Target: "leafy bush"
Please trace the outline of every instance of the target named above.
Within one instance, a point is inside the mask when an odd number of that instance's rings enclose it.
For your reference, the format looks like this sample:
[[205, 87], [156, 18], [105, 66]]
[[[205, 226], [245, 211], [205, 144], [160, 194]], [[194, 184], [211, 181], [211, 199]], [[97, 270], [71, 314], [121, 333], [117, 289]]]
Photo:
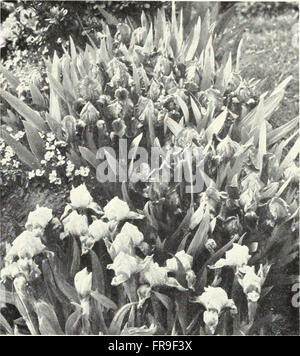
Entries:
[[[67, 42], [70, 35], [77, 37], [77, 43], [83, 45], [86, 41], [86, 33], [94, 34], [101, 30], [100, 21], [103, 17], [102, 12], [106, 10], [116, 14], [123, 19], [127, 16], [140, 17], [142, 10], [153, 12], [156, 8], [170, 5], [160, 2], [152, 2], [151, 4], [142, 2], [121, 2], [115, 1], [111, 2], [85, 1], [20, 1], [16, 2], [1, 2], [1, 8], [7, 17], [1, 21], [5, 30], [6, 50], [5, 57], [14, 57], [15, 50], [28, 50], [33, 56], [37, 51], [39, 55], [47, 53], [52, 54], [54, 50], [61, 51], [61, 44]], [[29, 56], [26, 60], [31, 60]]]
[[[67, 39], [70, 33], [73, 33], [79, 40], [83, 38], [82, 35], [83, 29], [80, 25], [79, 15], [82, 13], [84, 19], [91, 14], [92, 6], [87, 6], [85, 2], [48, 2], [44, 1], [40, 2], [26, 2], [20, 1], [16, 3], [2, 3], [0, 7], [7, 7], [10, 13], [3, 23], [3, 27], [5, 30], [6, 48], [8, 57], [14, 56], [14, 52], [18, 50], [23, 51], [27, 50], [34, 55], [36, 52], [40, 56], [48, 51], [51, 53], [55, 50], [61, 50], [61, 43]], [[95, 29], [97, 28], [95, 24], [95, 18], [91, 16], [91, 21], [93, 18], [93, 25]], [[26, 59], [30, 61], [30, 56]]]
[[284, 13], [288, 11], [293, 10], [299, 12], [298, 2], [243, 2], [238, 5], [238, 10], [242, 15], [246, 17], [265, 16], [276, 16]]
[[[62, 160], [70, 160], [79, 171], [83, 167], [89, 167], [90, 173], [100, 180], [99, 190], [91, 195], [83, 183], [70, 190], [70, 201], [59, 219], [46, 207], [39, 207], [29, 214], [24, 232], [8, 245], [1, 277], [17, 294], [5, 293], [6, 301], [16, 305], [31, 334], [112, 334], [116, 335], [189, 334], [261, 334], [272, 318], [256, 313], [259, 304], [275, 285], [295, 282], [299, 277], [284, 274], [285, 267], [297, 257], [298, 185], [299, 169], [294, 162], [298, 154], [299, 137], [284, 156], [282, 151], [297, 137], [298, 117], [275, 129], [267, 121], [284, 97], [284, 90], [291, 78], [287, 78], [270, 93], [256, 97], [261, 83], [243, 80], [239, 74], [242, 28], [237, 28], [234, 34], [226, 30], [229, 11], [212, 26], [210, 11], [188, 32], [184, 31], [182, 11], [177, 15], [173, 6], [170, 20], [166, 19], [164, 10], [159, 9], [153, 23], [143, 14], [138, 28], [131, 22], [120, 23], [110, 14], [104, 13], [107, 21], [114, 29], [114, 35], [103, 21], [99, 47], [93, 41], [82, 51], [70, 39], [70, 48], [61, 58], [56, 54], [45, 61], [49, 90], [41, 91], [38, 83], [30, 83], [28, 97], [18, 94], [19, 80], [2, 68], [3, 73], [11, 85], [11, 92], [2, 90], [0, 94], [13, 110], [6, 114], [1, 136], [23, 163], [30, 167], [30, 174], [40, 173], [54, 145], [53, 164], [57, 166], [58, 146], [52, 142], [62, 142], [63, 149]], [[114, 171], [124, 153], [119, 150], [119, 138], [127, 138], [128, 149], [159, 147], [172, 155], [171, 182], [149, 180], [150, 167], [145, 165], [137, 172], [138, 180], [126, 182], [103, 182], [96, 171], [102, 161], [97, 154], [99, 147], [112, 147], [117, 154], [115, 158], [106, 150], [107, 168]], [[201, 149], [204, 156], [202, 176], [204, 187], [201, 193], [184, 194], [187, 182], [178, 183], [175, 178], [177, 157], [181, 158], [187, 148]], [[16, 333], [6, 321], [1, 317], [0, 322], [7, 333]], [[26, 133], [18, 141], [6, 127]], [[162, 153], [160, 170], [168, 159]], [[128, 160], [128, 166], [132, 167], [134, 160]]]

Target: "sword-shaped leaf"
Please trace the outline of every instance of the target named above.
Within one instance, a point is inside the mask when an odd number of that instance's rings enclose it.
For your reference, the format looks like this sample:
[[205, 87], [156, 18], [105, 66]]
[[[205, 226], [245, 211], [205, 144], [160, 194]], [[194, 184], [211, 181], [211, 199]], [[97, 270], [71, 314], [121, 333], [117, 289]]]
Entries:
[[201, 90], [204, 91], [210, 88], [213, 82], [213, 81], [215, 74], [215, 61], [214, 52], [212, 44], [212, 37], [210, 37], [207, 43], [204, 54], [204, 63], [202, 76], [201, 85]]
[[285, 140], [284, 140], [278, 145], [274, 148], [274, 151], [272, 148], [271, 152], [274, 152], [275, 156], [277, 157], [278, 161], [281, 161], [282, 156], [282, 152], [285, 147], [297, 136], [299, 135], [299, 132], [297, 130], [295, 133], [290, 136], [290, 137]]
[[40, 137], [39, 132], [34, 126], [29, 123], [23, 120], [23, 124], [25, 129], [26, 135], [31, 151], [39, 161], [43, 160], [44, 159], [45, 149], [44, 142], [42, 138]]
[[60, 326], [54, 309], [52, 305], [47, 303], [43, 300], [39, 300], [34, 304], [34, 308], [38, 318], [39, 324], [39, 330], [42, 336], [43, 335], [62, 335], [64, 334]]
[[[102, 266], [96, 253], [92, 250], [90, 250], [89, 254], [90, 254], [92, 266], [92, 283], [93, 289], [96, 289], [99, 293], [104, 294], [105, 292], [105, 284], [104, 273], [102, 267]], [[116, 309], [113, 305], [111, 309]]]
[[99, 56], [99, 61], [107, 65], [110, 60], [110, 57], [107, 50], [106, 44], [106, 40], [103, 38], [101, 41], [100, 50], [99, 48], [99, 53], [98, 58]]
[[152, 23], [151, 23], [149, 31], [143, 48], [144, 52], [149, 54], [153, 52], [153, 27]]
[[263, 165], [263, 158], [267, 151], [267, 147], [266, 140], [267, 140], [266, 133], [266, 121], [263, 119], [262, 119], [259, 132], [259, 137], [258, 156], [258, 167], [261, 173]]
[[195, 101], [191, 96], [190, 98], [192, 110], [194, 115], [198, 130], [199, 130], [201, 123], [202, 115]]
[[119, 22], [116, 17], [112, 15], [108, 12], [105, 10], [100, 8], [99, 11], [101, 14], [105, 19], [108, 24], [108, 25], [112, 25], [117, 26]]
[[185, 55], [185, 61], [190, 61], [193, 59], [199, 44], [200, 37], [201, 31], [201, 17], [199, 16], [197, 23], [195, 27], [191, 32], [185, 46], [183, 48], [183, 55]]
[[70, 51], [73, 62], [76, 59], [77, 55], [77, 53], [75, 45], [73, 40], [71, 36], [70, 36], [69, 40], [70, 46]]
[[0, 311], [0, 326], [2, 326], [6, 331], [9, 335], [13, 335], [14, 334], [12, 329], [7, 321], [4, 317]]
[[222, 94], [224, 93], [227, 87], [231, 77], [232, 73], [232, 58], [231, 53], [229, 53], [227, 61], [221, 67], [216, 77], [216, 83], [215, 85], [217, 89], [219, 89]]
[[104, 295], [99, 293], [100, 292], [94, 291], [91, 294], [92, 297], [96, 300], [103, 306], [108, 309], [116, 310], [117, 308], [116, 304], [110, 299], [108, 298]]
[[295, 129], [295, 128], [299, 123], [299, 117], [295, 117], [295, 118], [283, 125], [273, 130], [267, 134], [267, 142], [268, 146], [270, 146], [283, 138], [291, 131]]
[[35, 104], [39, 107], [45, 109], [46, 107], [46, 103], [44, 98], [39, 89], [32, 83], [30, 83], [30, 90], [33, 103]]
[[176, 98], [181, 109], [184, 115], [185, 121], [187, 125], [189, 122], [189, 112], [188, 107], [184, 101], [180, 96], [181, 95], [176, 95]]
[[300, 138], [298, 138], [280, 165], [280, 169], [281, 173], [285, 168], [287, 168], [292, 161], [299, 155], [300, 139]]
[[48, 131], [45, 123], [42, 117], [35, 111], [30, 108], [24, 103], [22, 101], [6, 91], [0, 90], [0, 95], [10, 104], [12, 108], [18, 112], [24, 119], [31, 123], [40, 131]]
[[199, 255], [204, 247], [206, 241], [207, 241], [209, 229], [210, 229], [210, 217], [209, 210], [207, 207], [204, 213], [204, 214], [197, 231], [196, 232], [189, 246], [187, 253], [194, 257], [197, 255]]
[[227, 115], [227, 109], [225, 109], [222, 113], [217, 116], [208, 127], [205, 132], [208, 141], [211, 140], [214, 134], [216, 135], [219, 133], [223, 126], [225, 122]]
[[181, 131], [182, 131], [183, 127], [183, 126], [179, 124], [174, 120], [168, 117], [166, 120], [167, 126], [174, 135], [176, 138]]
[[98, 166], [100, 162], [101, 161], [97, 160], [96, 156], [92, 151], [85, 147], [79, 146], [79, 150], [80, 152], [82, 157], [96, 169], [97, 169]]
[[27, 165], [32, 169], [34, 170], [40, 168], [40, 165], [38, 161], [34, 155], [23, 145], [19, 142], [12, 138], [10, 134], [3, 128], [1, 128], [1, 135], [2, 137], [5, 141], [14, 151], [21, 161]]
[[110, 325], [108, 332], [109, 335], [120, 335], [121, 329], [124, 319], [126, 315], [133, 306], [137, 304], [137, 302], [133, 302], [131, 303], [125, 304], [122, 308], [121, 307], [115, 315]]

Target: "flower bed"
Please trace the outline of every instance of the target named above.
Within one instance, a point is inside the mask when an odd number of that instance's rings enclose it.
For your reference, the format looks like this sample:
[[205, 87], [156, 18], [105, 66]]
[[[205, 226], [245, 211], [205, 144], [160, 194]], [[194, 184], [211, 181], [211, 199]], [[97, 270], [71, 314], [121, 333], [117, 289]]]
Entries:
[[[14, 289], [15, 294], [5, 293], [6, 299], [15, 304], [26, 323], [25, 331], [16, 325], [14, 330], [1, 316], [1, 327], [8, 333], [29, 332], [33, 334], [99, 334], [104, 335], [203, 334], [260, 334], [268, 331], [273, 315], [260, 315], [258, 307], [275, 285], [297, 282], [298, 276], [285, 274], [287, 266], [298, 257], [298, 195], [299, 169], [295, 162], [298, 153], [297, 118], [274, 130], [268, 121], [284, 96], [284, 89], [292, 78], [287, 78], [271, 92], [258, 97], [261, 82], [252, 80], [246, 81], [239, 74], [242, 29], [238, 28], [232, 33], [226, 30], [227, 13], [219, 18], [209, 12], [188, 31], [184, 30], [182, 12], [177, 13], [173, 6], [171, 18], [167, 19], [163, 9], [158, 11], [153, 23], [143, 13], [140, 28], [129, 22], [120, 23], [111, 15], [104, 15], [113, 30], [103, 20], [100, 44], [91, 41], [83, 51], [70, 39], [70, 48], [60, 57], [56, 54], [45, 62], [47, 70], [46, 82], [32, 80], [24, 89], [16, 76], [1, 68], [11, 87], [0, 93], [10, 109], [5, 113], [2, 134], [3, 165], [28, 167], [25, 181], [43, 183], [49, 188], [69, 187], [63, 213], [44, 204], [29, 213], [23, 231], [6, 245], [5, 264], [1, 271], [1, 278], [8, 290]], [[136, 152], [150, 152], [151, 147], [158, 149], [160, 159], [157, 171], [162, 173], [168, 166], [169, 178], [153, 179], [151, 162], [137, 163]], [[187, 178], [189, 169], [196, 172], [200, 186], [193, 186], [192, 181], [176, 180], [180, 164]], [[194, 155], [190, 162], [185, 155], [188, 151]], [[121, 180], [126, 166], [128, 179]], [[217, 19], [216, 26], [210, 25]]]

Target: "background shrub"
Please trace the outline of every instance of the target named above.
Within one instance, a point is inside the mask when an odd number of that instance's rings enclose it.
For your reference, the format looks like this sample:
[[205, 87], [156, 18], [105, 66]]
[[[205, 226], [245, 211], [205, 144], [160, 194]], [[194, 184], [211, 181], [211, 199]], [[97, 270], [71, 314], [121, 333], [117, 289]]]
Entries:
[[243, 2], [238, 5], [238, 10], [243, 16], [248, 17], [264, 16], [271, 17], [281, 15], [289, 11], [293, 11], [298, 12], [299, 10], [299, 4], [296, 2], [260, 2]]
[[28, 50], [32, 54], [37, 53], [37, 57], [43, 54], [51, 53], [55, 50], [61, 53], [62, 49], [61, 44], [69, 39], [70, 34], [76, 38], [79, 44], [83, 45], [87, 39], [86, 33], [94, 34], [101, 29], [100, 20], [104, 18], [101, 13], [102, 9], [108, 11], [120, 19], [123, 19], [128, 16], [136, 19], [140, 17], [142, 11], [146, 11], [150, 15], [154, 13], [156, 9], [162, 6], [168, 8], [171, 4], [158, 1], [156, 2], [148, 2], [88, 1], [18, 1], [16, 2], [1, 2], [1, 21], [6, 30], [5, 35], [7, 43], [1, 53], [2, 57], [13, 55], [16, 50]]

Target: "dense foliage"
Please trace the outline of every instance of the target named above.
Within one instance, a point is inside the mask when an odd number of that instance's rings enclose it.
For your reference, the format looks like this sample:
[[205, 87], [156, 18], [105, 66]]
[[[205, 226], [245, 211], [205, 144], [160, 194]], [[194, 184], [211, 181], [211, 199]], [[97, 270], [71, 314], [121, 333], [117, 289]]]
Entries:
[[[2, 55], [6, 57], [15, 56], [15, 51], [29, 51], [31, 55], [36, 52], [39, 57], [42, 54], [51, 53], [55, 50], [60, 52], [62, 50], [61, 43], [67, 43], [70, 35], [74, 36], [79, 44], [83, 45], [86, 40], [86, 33], [97, 37], [97, 32], [101, 30], [101, 25], [100, 20], [103, 19], [103, 11], [108, 11], [111, 13], [118, 13], [119, 18], [123, 19], [127, 16], [135, 18], [140, 17], [142, 10], [148, 10], [149, 14], [150, 3], [143, 2], [91, 1], [18, 1], [16, 2], [1, 2], [2, 16], [6, 15], [2, 20], [2, 25], [4, 29], [4, 36], [5, 42], [3, 46], [4, 49]], [[151, 12], [154, 12], [156, 8], [163, 6], [168, 8], [171, 3], [151, 2]]]
[[299, 10], [299, 4], [296, 2], [273, 2], [242, 2], [239, 7], [239, 11], [242, 15], [246, 17], [265, 16], [277, 16], [291, 10], [298, 12]]
[[[121, 22], [105, 11], [98, 43], [93, 37], [83, 50], [70, 39], [70, 48], [64, 47], [64, 54], [45, 59], [46, 76], [33, 76], [27, 86], [3, 67], [2, 71], [9, 84], [0, 94], [10, 108], [3, 106], [5, 123], [2, 127], [2, 165], [29, 166], [28, 179], [43, 179], [54, 185], [73, 183], [64, 212], [60, 217], [48, 207], [38, 207], [29, 214], [25, 229], [6, 249], [5, 265], [1, 271], [1, 278], [7, 289], [4, 301], [15, 304], [26, 323], [25, 331], [34, 334], [110, 334], [118, 335], [187, 334], [262, 334], [273, 320], [269, 315], [262, 317], [257, 311], [260, 303], [276, 284], [296, 282], [299, 277], [285, 274], [286, 266], [298, 256], [298, 196], [299, 168], [296, 164], [299, 140], [297, 131], [298, 118], [291, 118], [288, 123], [274, 130], [268, 120], [283, 98], [285, 89], [292, 78], [287, 78], [271, 92], [258, 96], [261, 85], [260, 81], [242, 79], [240, 72], [241, 40], [243, 29], [238, 27], [233, 33], [226, 28], [231, 9], [220, 18], [213, 9], [197, 20], [189, 31], [183, 26], [184, 16], [173, 7], [170, 19], [166, 17], [164, 9], [159, 9], [153, 21], [142, 14], [139, 26], [129, 20]], [[137, 171], [133, 171], [134, 159], [126, 162], [138, 179], [127, 182], [103, 182], [96, 172], [103, 159], [96, 154], [100, 147], [110, 147], [118, 154], [114, 157], [110, 151], [105, 154], [109, 169], [116, 172], [117, 162], [125, 154], [119, 150], [119, 138], [127, 139], [127, 153], [131, 149], [158, 147], [171, 155], [171, 181], [150, 181], [151, 171], [147, 164]], [[202, 176], [204, 186], [201, 192], [184, 193], [188, 183], [174, 180], [176, 168], [188, 148], [201, 149], [204, 158]], [[99, 180], [97, 191], [90, 192], [83, 183], [90, 176]], [[17, 327], [14, 331], [0, 313], [0, 323], [7, 333], [25, 332]], [[162, 154], [160, 171], [168, 158]]]

